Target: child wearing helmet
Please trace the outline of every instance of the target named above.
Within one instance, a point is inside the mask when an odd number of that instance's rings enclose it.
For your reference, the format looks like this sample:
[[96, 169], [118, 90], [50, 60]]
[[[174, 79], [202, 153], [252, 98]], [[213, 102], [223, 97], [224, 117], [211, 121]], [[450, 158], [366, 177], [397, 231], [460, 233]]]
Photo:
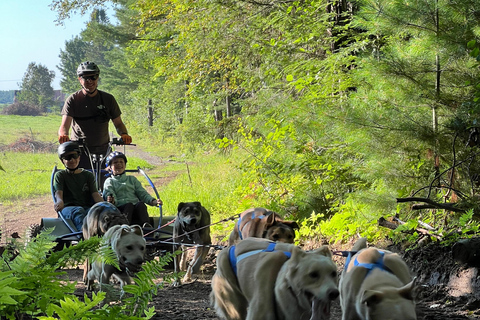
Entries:
[[103, 194], [104, 199], [113, 204], [122, 212], [126, 215], [130, 224], [137, 224], [145, 227], [150, 226], [148, 212], [146, 205], [157, 206], [162, 204], [162, 201], [151, 196], [143, 187], [135, 176], [129, 176], [125, 174], [127, 159], [123, 152], [115, 151], [107, 155], [106, 162], [112, 174], [104, 183]]
[[69, 141], [62, 144], [58, 147], [58, 155], [66, 169], [57, 171], [54, 176], [54, 195], [55, 197], [54, 208], [57, 212], [61, 212], [64, 217], [71, 220], [74, 224], [78, 231], [82, 231], [83, 219], [87, 214], [89, 209], [94, 203], [104, 201], [96, 187], [94, 175], [89, 171], [79, 168], [80, 158], [80, 148], [77, 142]]

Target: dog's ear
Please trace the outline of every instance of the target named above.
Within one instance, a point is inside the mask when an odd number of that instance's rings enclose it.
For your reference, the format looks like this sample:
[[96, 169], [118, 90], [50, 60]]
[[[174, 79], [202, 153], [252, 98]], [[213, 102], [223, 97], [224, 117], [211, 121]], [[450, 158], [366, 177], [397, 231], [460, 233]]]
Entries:
[[178, 204], [177, 212], [180, 212], [181, 210], [185, 205], [185, 203], [181, 202]]
[[196, 201], [192, 203], [195, 204], [193, 205], [200, 207], [202, 206], [200, 202], [198, 201]]
[[367, 305], [367, 307], [371, 307], [381, 302], [384, 298], [384, 293], [379, 291], [371, 290], [366, 290], [363, 294], [361, 302]]
[[296, 221], [283, 221], [282, 223], [290, 227], [290, 228], [299, 230], [300, 228]]
[[313, 252], [317, 254], [319, 254], [325, 256], [332, 259], [333, 255], [331, 251], [328, 247], [329, 246], [324, 245], [319, 248], [315, 249]]
[[416, 276], [412, 281], [403, 287], [399, 289], [399, 295], [404, 298], [408, 300], [414, 300], [414, 290], [415, 288]]
[[268, 215], [264, 218], [266, 222], [265, 225], [265, 227], [272, 226], [276, 219], [276, 216], [273, 212], [271, 215]]
[[297, 264], [300, 260], [301, 259], [305, 256], [306, 252], [299, 247], [297, 246], [293, 246], [292, 250], [292, 254], [290, 259]]
[[138, 225], [135, 225], [131, 227], [131, 231], [135, 232], [134, 233], [143, 237], [143, 232], [142, 228]]

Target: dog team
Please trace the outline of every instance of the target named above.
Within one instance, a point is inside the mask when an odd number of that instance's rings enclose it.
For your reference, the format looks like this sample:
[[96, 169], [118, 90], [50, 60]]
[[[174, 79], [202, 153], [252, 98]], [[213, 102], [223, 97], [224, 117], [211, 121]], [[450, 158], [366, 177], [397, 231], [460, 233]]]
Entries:
[[[405, 262], [395, 253], [367, 246], [366, 238], [358, 239], [346, 259], [345, 268], [338, 277], [338, 269], [332, 258], [332, 251], [325, 245], [308, 252], [293, 244], [296, 231], [299, 227], [296, 222], [283, 220], [279, 214], [263, 208], [254, 208], [242, 212], [229, 237], [229, 245], [218, 253], [216, 260], [216, 271], [212, 279], [210, 301], [219, 319], [289, 319], [294, 320], [329, 319], [331, 302], [339, 298], [342, 311], [342, 320], [416, 320], [414, 296], [415, 283]], [[117, 253], [120, 269], [95, 261], [85, 278], [90, 290], [95, 279], [102, 283], [108, 283], [111, 276], [117, 277], [121, 286], [132, 283], [130, 274], [139, 270], [144, 261], [145, 245], [142, 230], [138, 225], [129, 226], [111, 203], [103, 202], [93, 206], [84, 222], [84, 234], [86, 238], [95, 235], [103, 235], [108, 245]], [[198, 273], [210, 248], [210, 213], [198, 202], [179, 203], [175, 221], [173, 239], [175, 251], [184, 244], [196, 244], [193, 260], [187, 265], [186, 249], [174, 259], [175, 271], [186, 271], [183, 281], [190, 281], [193, 274]], [[176, 280], [173, 285], [178, 286], [181, 282]]]

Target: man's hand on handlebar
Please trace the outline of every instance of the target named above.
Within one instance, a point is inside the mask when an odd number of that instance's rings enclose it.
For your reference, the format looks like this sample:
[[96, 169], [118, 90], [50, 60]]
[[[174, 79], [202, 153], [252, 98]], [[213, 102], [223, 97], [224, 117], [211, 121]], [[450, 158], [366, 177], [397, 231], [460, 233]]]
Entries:
[[123, 139], [124, 144], [131, 144], [132, 140], [132, 137], [130, 135], [126, 134], [122, 134], [121, 137], [122, 141]]
[[58, 138], [58, 140], [60, 144], [65, 143], [65, 142], [70, 141], [69, 136], [67, 135], [60, 135]]

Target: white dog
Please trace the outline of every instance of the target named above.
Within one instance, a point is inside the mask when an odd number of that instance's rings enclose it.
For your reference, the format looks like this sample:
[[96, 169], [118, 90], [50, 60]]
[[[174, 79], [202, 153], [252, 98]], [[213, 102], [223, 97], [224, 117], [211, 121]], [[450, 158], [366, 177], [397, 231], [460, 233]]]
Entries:
[[396, 254], [389, 251], [375, 248], [366, 248], [366, 239], [362, 238], [357, 241], [352, 249], [352, 253], [358, 252], [347, 260], [346, 267], [342, 274], [340, 281], [340, 301], [343, 315], [341, 320], [416, 320], [415, 304], [413, 299], [414, 281], [405, 262]]
[[88, 288], [90, 291], [96, 278], [101, 283], [108, 283], [113, 274], [119, 280], [121, 287], [132, 282], [131, 274], [139, 271], [144, 261], [146, 246], [146, 242], [143, 236], [142, 228], [138, 225], [128, 226], [130, 225], [116, 225], [107, 230], [104, 236], [104, 240], [107, 246], [110, 246], [117, 256], [120, 270], [113, 266], [101, 262], [97, 260], [92, 265], [92, 269], [88, 273]]
[[241, 241], [235, 246], [224, 249], [220, 252], [217, 258], [217, 270], [212, 280], [211, 302], [219, 318], [231, 320], [253, 320], [257, 319], [268, 320], [282, 319], [288, 320], [329, 319], [331, 301], [337, 298], [339, 294], [337, 283], [337, 269], [332, 259], [332, 252], [325, 246], [308, 253], [293, 244], [274, 242], [259, 238], [252, 237]]

